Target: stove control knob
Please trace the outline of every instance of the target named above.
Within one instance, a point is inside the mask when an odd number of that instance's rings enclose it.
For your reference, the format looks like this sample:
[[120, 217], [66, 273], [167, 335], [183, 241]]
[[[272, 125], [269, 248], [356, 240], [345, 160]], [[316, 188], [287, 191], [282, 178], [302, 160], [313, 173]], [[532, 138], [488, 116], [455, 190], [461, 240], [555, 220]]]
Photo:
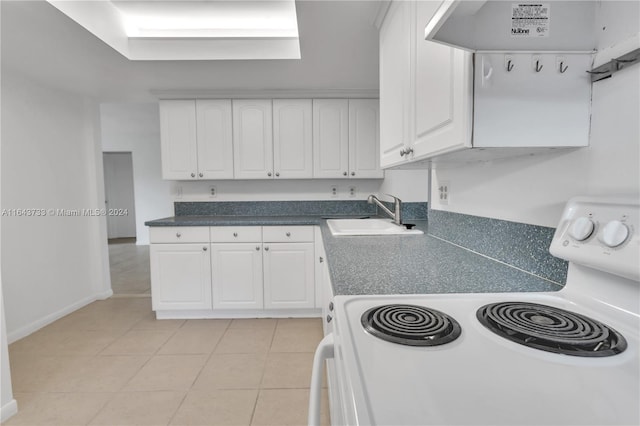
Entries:
[[623, 223], [617, 220], [615, 220], [606, 224], [602, 230], [600, 237], [600, 241], [606, 245], [610, 247], [616, 247], [620, 245], [626, 241], [629, 235], [629, 228]]
[[592, 220], [586, 217], [580, 217], [574, 221], [569, 230], [569, 233], [571, 237], [578, 241], [583, 241], [587, 239], [593, 232], [595, 226]]

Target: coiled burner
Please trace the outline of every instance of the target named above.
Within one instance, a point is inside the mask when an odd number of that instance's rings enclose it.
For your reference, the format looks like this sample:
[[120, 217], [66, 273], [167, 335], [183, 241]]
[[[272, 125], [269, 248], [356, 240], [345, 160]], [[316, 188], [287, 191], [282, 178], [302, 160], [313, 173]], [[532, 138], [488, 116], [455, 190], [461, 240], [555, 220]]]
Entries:
[[613, 329], [597, 321], [580, 314], [549, 306], [532, 303], [514, 302], [503, 302], [485, 305], [477, 311], [477, 318], [486, 327], [498, 335], [520, 344], [550, 352], [585, 357], [601, 357], [614, 355], [626, 350], [627, 344], [623, 336]]
[[437, 310], [419, 306], [402, 304], [381, 305], [368, 310], [362, 315], [361, 320], [365, 330], [369, 333], [386, 341], [412, 346], [432, 346], [441, 345], [455, 340], [461, 333], [461, 329], [457, 321], [449, 316]]

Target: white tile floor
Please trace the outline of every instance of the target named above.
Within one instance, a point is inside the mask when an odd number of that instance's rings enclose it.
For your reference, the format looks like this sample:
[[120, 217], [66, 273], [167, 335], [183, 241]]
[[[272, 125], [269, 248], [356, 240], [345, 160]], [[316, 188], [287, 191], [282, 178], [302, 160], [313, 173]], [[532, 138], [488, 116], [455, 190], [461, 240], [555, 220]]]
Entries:
[[[321, 319], [155, 320], [149, 297], [118, 297], [93, 303], [53, 323], [39, 331], [9, 346], [13, 388], [19, 407], [19, 413], [7, 421], [7, 425], [301, 425], [306, 423], [309, 388], [313, 351], [322, 337]], [[325, 390], [322, 422], [328, 425], [328, 404]], [[139, 262], [148, 262], [143, 253]], [[144, 274], [134, 274], [136, 282]], [[127, 278], [118, 277], [125, 285]]]

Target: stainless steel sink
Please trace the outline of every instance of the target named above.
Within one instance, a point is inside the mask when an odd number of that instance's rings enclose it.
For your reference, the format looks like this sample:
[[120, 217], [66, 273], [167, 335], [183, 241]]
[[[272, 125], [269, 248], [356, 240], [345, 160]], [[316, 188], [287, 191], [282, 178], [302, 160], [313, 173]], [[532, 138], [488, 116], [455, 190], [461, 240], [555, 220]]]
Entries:
[[370, 236], [379, 235], [412, 235], [423, 234], [423, 231], [416, 229], [410, 230], [403, 226], [396, 225], [392, 220], [388, 219], [368, 218], [370, 219], [333, 219], [327, 220], [327, 224], [333, 236], [345, 236], [366, 235]]

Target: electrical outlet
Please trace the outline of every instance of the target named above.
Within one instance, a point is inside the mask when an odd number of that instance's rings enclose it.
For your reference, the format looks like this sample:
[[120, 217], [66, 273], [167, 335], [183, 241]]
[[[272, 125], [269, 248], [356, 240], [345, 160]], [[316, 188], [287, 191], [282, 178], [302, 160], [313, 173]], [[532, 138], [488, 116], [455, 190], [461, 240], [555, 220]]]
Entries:
[[183, 195], [183, 190], [182, 186], [176, 186], [176, 190], [175, 195], [176, 199], [182, 199]]
[[338, 188], [336, 185], [332, 185], [330, 188], [330, 196], [333, 198], [337, 198], [338, 196]]
[[449, 203], [451, 192], [451, 187], [449, 182], [447, 181], [441, 181], [443, 182], [439, 182], [438, 190], [439, 196], [439, 203], [442, 205], [448, 205]]
[[349, 189], [349, 197], [351, 198], [355, 198], [357, 195], [357, 187], [353, 186], [350, 186]]
[[209, 198], [216, 198], [217, 196], [217, 190], [216, 186], [212, 185], [210, 186], [209, 187]]

